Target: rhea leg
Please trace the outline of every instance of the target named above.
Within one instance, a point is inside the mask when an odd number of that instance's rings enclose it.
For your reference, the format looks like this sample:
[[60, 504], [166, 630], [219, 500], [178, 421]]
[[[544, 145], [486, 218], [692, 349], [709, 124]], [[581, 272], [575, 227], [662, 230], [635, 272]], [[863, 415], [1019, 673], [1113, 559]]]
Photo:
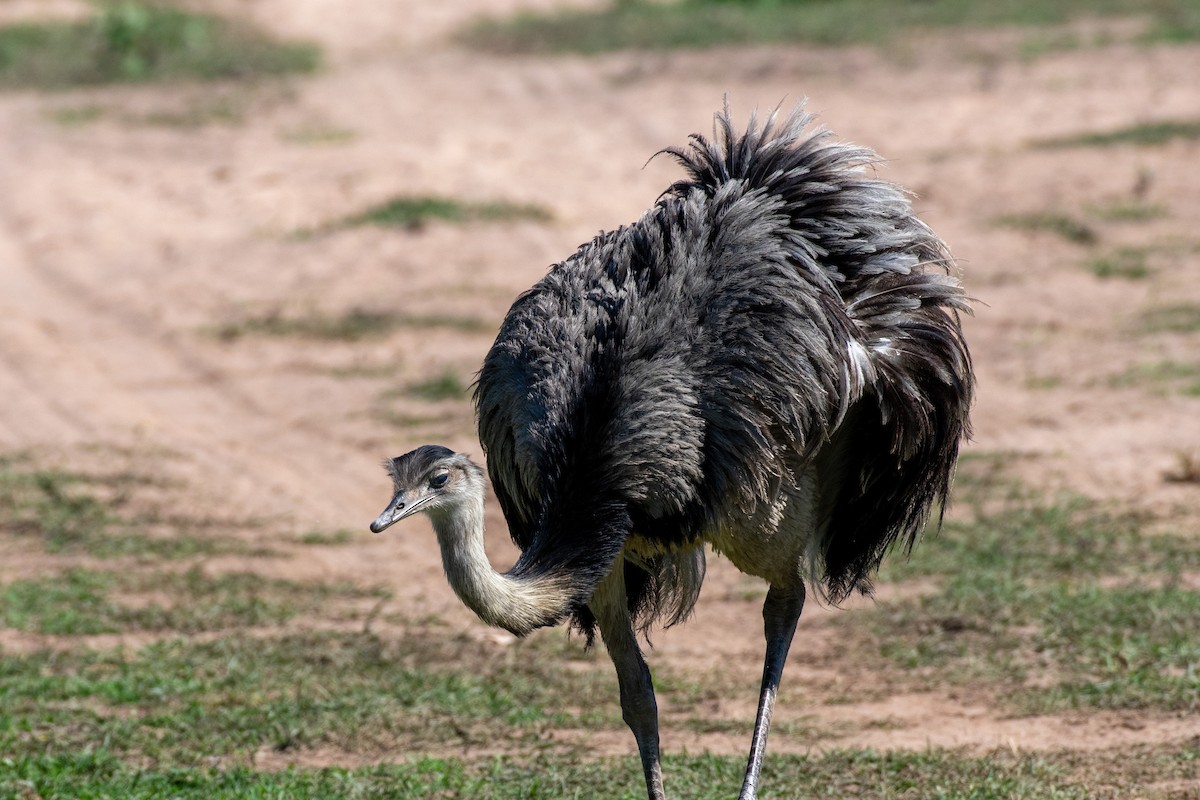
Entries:
[[804, 584], [798, 584], [795, 588], [784, 589], [773, 584], [769, 589], [763, 608], [766, 651], [758, 709], [747, 766], [739, 800], [755, 800], [762, 763], [765, 754], [767, 735], [784, 666], [803, 606], [805, 597]]
[[596, 592], [590, 605], [596, 617], [601, 634], [617, 673], [623, 718], [635, 736], [645, 777], [649, 800], [665, 800], [660, 759], [657, 705], [649, 669], [640, 651], [628, 612], [622, 568], [619, 562], [617, 567]]

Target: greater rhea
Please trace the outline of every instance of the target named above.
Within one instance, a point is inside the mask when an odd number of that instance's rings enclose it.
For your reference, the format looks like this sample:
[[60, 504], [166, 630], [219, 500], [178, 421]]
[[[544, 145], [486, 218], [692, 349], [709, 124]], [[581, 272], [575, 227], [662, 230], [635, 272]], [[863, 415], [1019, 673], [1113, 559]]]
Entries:
[[687, 170], [638, 221], [587, 242], [514, 302], [479, 372], [474, 398], [489, 479], [521, 556], [509, 571], [494, 572], [484, 552], [484, 472], [467, 455], [428, 445], [388, 461], [395, 497], [370, 527], [375, 533], [419, 511], [432, 519], [449, 584], [482, 621], [520, 635], [568, 620], [591, 641], [598, 630], [616, 668], [624, 719], [635, 736], [651, 800], [664, 798], [655, 694], [637, 639], [653, 623], [675, 624], [691, 614], [704, 577], [706, 545], [769, 585], [763, 608], [766, 652], [756, 721], [740, 799], [754, 799], [781, 674], [808, 591], [835, 605], [854, 592], [870, 593], [873, 573], [890, 547], [910, 549], [935, 508], [943, 509], [972, 400], [973, 374], [958, 315], [969, 308], [946, 246], [915, 214], [903, 190], [872, 175], [876, 154], [810, 130], [811, 117], [802, 108], [735, 130], [727, 110], [717, 115], [712, 138], [694, 134], [687, 146], [665, 150]]

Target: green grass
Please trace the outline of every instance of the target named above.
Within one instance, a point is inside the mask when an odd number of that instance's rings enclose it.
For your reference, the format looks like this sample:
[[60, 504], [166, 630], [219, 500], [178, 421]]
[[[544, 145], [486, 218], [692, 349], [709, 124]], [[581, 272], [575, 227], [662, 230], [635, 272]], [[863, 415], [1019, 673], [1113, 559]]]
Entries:
[[235, 126], [244, 123], [248, 113], [247, 104], [244, 98], [229, 94], [221, 94], [196, 98], [180, 108], [159, 110], [133, 115], [123, 115], [122, 120], [128, 124], [188, 130], [198, 129], [211, 125]]
[[1144, 247], [1119, 247], [1107, 253], [1094, 256], [1087, 261], [1087, 267], [1095, 276], [1103, 278], [1142, 279], [1151, 275], [1148, 263], [1149, 250]]
[[103, 6], [96, 17], [88, 20], [21, 23], [0, 28], [0, 88], [49, 88], [127, 82], [234, 79], [312, 71], [319, 65], [319, 52], [313, 45], [277, 42], [242, 23], [187, 11], [164, 5], [118, 2]]
[[999, 217], [994, 221], [998, 226], [1029, 232], [1043, 232], [1053, 234], [1073, 243], [1083, 245], [1094, 244], [1099, 238], [1091, 226], [1065, 214], [1050, 212], [1029, 212], [1031, 213], [1010, 214]]
[[799, 42], [831, 45], [880, 44], [917, 30], [953, 27], [991, 28], [1002, 24], [1035, 27], [1058, 25], [1084, 18], [1123, 16], [1149, 18], [1151, 29], [1146, 41], [1190, 41], [1200, 35], [1200, 5], [1194, 0], [1164, 0], [1151, 6], [1132, 0], [1038, 2], [1034, 0], [1015, 0], [1003, 3], [974, 3], [967, 0], [928, 0], [918, 3], [884, 3], [862, 0], [684, 0], [677, 2], [649, 2], [645, 0], [622, 0], [594, 10], [562, 10], [540, 14], [527, 12], [508, 18], [484, 18], [460, 33], [460, 39], [472, 47], [505, 53], [596, 53], [620, 49], [660, 49], [719, 45]]
[[[1109, 588], [1064, 583], [1045, 585], [1021, 579], [971, 574], [948, 579], [938, 592], [880, 610], [873, 629], [885, 655], [908, 670], [917, 670], [925, 679], [940, 676], [950, 683], [990, 684], [1003, 688], [1002, 702], [1025, 714], [1076, 708], [1126, 708], [1197, 713], [1200, 709], [1200, 644], [1194, 636], [1194, 623], [1200, 610], [1200, 593], [1171, 586], [1128, 585]], [[1054, 680], [1048, 688], [1037, 683], [1047, 676]]]
[[[427, 436], [432, 439], [451, 436], [453, 423], [447, 426], [447, 416], [443, 414], [421, 414], [400, 412], [388, 409], [379, 409], [375, 415], [380, 422], [393, 427], [404, 430], [411, 434], [419, 432], [422, 437]], [[470, 419], [464, 416], [462, 421], [465, 425], [470, 423]]]
[[431, 330], [444, 329], [473, 334], [494, 332], [495, 325], [477, 317], [448, 314], [416, 314], [355, 308], [341, 315], [328, 315], [317, 313], [290, 317], [274, 314], [227, 323], [216, 328], [215, 335], [224, 341], [235, 341], [245, 336], [258, 335], [352, 342], [387, 336], [396, 330], [405, 329]]
[[1020, 61], [1029, 62], [1051, 55], [1086, 49], [1095, 49], [1109, 46], [1129, 39], [1113, 30], [1102, 28], [1090, 30], [1067, 26], [1051, 26], [1040, 29], [1032, 27], [1025, 33], [1016, 51], [1016, 56]]
[[351, 544], [357, 540], [361, 541], [363, 537], [362, 532], [344, 528], [331, 531], [310, 531], [300, 535], [296, 540], [301, 544], [315, 546], [323, 546]]
[[[593, 760], [562, 747], [545, 748], [546, 731], [568, 727], [624, 731], [615, 706], [616, 686], [604, 663], [599, 670], [565, 669], [561, 639], [526, 641], [501, 650], [434, 630], [385, 639], [370, 634], [314, 633], [262, 638], [226, 638], [210, 642], [164, 641], [135, 650], [45, 652], [0, 655], [0, 795], [32, 787], [41, 797], [287, 797], [640, 798], [644, 792], [636, 756]], [[833, 752], [817, 757], [769, 755], [764, 770], [765, 797], [900, 798], [916, 792], [930, 798], [1039, 798], [1120, 797], [1133, 780], [1195, 777], [1200, 754], [1195, 743], [1123, 751], [1120, 760], [1095, 753], [1016, 757], [1005, 751], [978, 758], [940, 750], [880, 754], [860, 751]], [[735, 792], [745, 763], [742, 755], [667, 756], [664, 767], [673, 797], [725, 798]], [[403, 764], [359, 768], [289, 769], [277, 773], [251, 769], [251, 754], [269, 750], [283, 756], [321, 745], [369, 759], [408, 755]], [[500, 740], [518, 756], [465, 761], [415, 756], [439, 745], [489, 746]], [[1091, 637], [1104, 628], [1103, 614], [1089, 613], [1087, 603], [1074, 620]]]
[[1025, 387], [1031, 390], [1038, 391], [1047, 391], [1060, 388], [1064, 383], [1063, 376], [1055, 374], [1051, 375], [1035, 375], [1031, 374], [1026, 377], [1023, 382]]
[[405, 196], [391, 199], [346, 217], [325, 229], [334, 229], [363, 226], [372, 226], [416, 230], [433, 221], [463, 223], [476, 221], [495, 222], [524, 220], [546, 222], [552, 219], [550, 212], [540, 206], [512, 203], [505, 201], [469, 202], [434, 196]]
[[1172, 2], [1161, 6], [1162, 11], [1154, 16], [1151, 27], [1141, 39], [1148, 43], [1166, 43], [1173, 44], [1193, 42], [1200, 38], [1200, 5], [1193, 2]]
[[78, 128], [103, 120], [129, 127], [153, 127], [183, 130], [193, 130], [210, 126], [239, 126], [246, 122], [255, 110], [279, 104], [288, 94], [287, 90], [261, 91], [262, 87], [243, 83], [232, 86], [213, 86], [195, 87], [171, 97], [157, 108], [137, 111], [117, 105], [105, 106], [90, 104], [57, 108], [46, 113], [47, 118], [66, 128]]
[[1147, 309], [1138, 315], [1135, 325], [1135, 332], [1143, 334], [1159, 334], [1163, 333], [1184, 334], [1200, 332], [1200, 304], [1179, 303]]
[[50, 579], [26, 579], [15, 581], [0, 588], [0, 627], [22, 630], [34, 630], [45, 633], [75, 635], [113, 632], [120, 629], [108, 623], [114, 612], [104, 598], [110, 582], [106, 576], [80, 570], [72, 570]]
[[1139, 124], [1107, 131], [1082, 133], [1059, 137], [1038, 140], [1033, 143], [1035, 147], [1044, 148], [1107, 147], [1123, 145], [1145, 147], [1160, 146], [1176, 140], [1193, 141], [1200, 138], [1200, 120], [1166, 120]]
[[[1003, 215], [994, 219], [994, 225], [1032, 233], [1048, 233], [1071, 243], [1091, 248], [1091, 252], [1084, 263], [1087, 269], [1099, 278], [1143, 279], [1150, 275], [1149, 259], [1151, 248], [1130, 246], [1119, 247], [1103, 252], [1094, 247], [1101, 240], [1095, 228], [1087, 223], [1067, 214], [1055, 212], [1030, 212]], [[1126, 204], [1097, 210], [1096, 215], [1106, 220], [1145, 220], [1160, 212], [1158, 208], [1137, 204]]]
[[968, 480], [959, 484], [959, 502], [969, 513], [949, 520], [940, 535], [923, 542], [909, 561], [898, 560], [886, 566], [880, 578], [893, 581], [942, 578], [934, 591], [882, 606], [853, 620], [861, 637], [858, 646], [876, 649], [923, 688], [944, 683], [991, 687], [1001, 702], [1021, 713], [1097, 708], [1127, 708], [1194, 713], [1200, 710], [1200, 641], [1194, 634], [1194, 621], [1200, 617], [1200, 593], [1180, 586], [1175, 577], [1200, 570], [1200, 542], [1185, 536], [1148, 533], [1141, 517], [1108, 513], [1086, 499], [1046, 499], [1005, 482], [1003, 470], [984, 460], [964, 463]]
[[272, 555], [270, 548], [250, 545], [230, 537], [212, 534], [198, 535], [187, 531], [200, 529], [205, 523], [195, 520], [168, 520], [172, 529], [170, 535], [152, 535], [148, 529], [161, 523], [152, 517], [141, 518], [126, 509], [134, 495], [152, 483], [145, 477], [127, 474], [91, 475], [33, 467], [22, 457], [0, 457], [0, 535], [39, 543], [46, 551], [56, 553], [85, 553], [98, 558], [133, 557], [141, 559], [183, 559], [204, 555], [233, 554], [249, 556]]
[[998, 487], [992, 496], [957, 497], [956, 506], [975, 506], [969, 519], [950, 518], [939, 535], [926, 537], [909, 559], [894, 557], [885, 563], [879, 578], [891, 582], [962, 573], [973, 576], [987, 575], [1044, 582], [1081, 581], [1100, 575], [1135, 577], [1147, 574], [1167, 574], [1200, 568], [1200, 546], [1172, 534], [1148, 534], [1142, 530], [1143, 521], [1137, 517], [1106, 512], [1087, 499], [1069, 496], [1048, 500], [1019, 489]]
[[[273, 580], [249, 573], [209, 577], [199, 571], [156, 571], [143, 567], [118, 573], [78, 569], [12, 581], [0, 588], [0, 622], [11, 628], [62, 634], [141, 631], [169, 637], [141, 647], [94, 649], [58, 642], [53, 650], [0, 654], [0, 797], [241, 797], [640, 798], [644, 792], [633, 744], [620, 718], [615, 678], [603, 653], [587, 654], [557, 631], [502, 646], [455, 634], [433, 621], [422, 628], [384, 616], [386, 636], [359, 624], [365, 602], [386, 594], [358, 587]], [[1007, 454], [972, 454], [958, 472], [956, 513], [941, 535], [922, 544], [910, 562], [890, 565], [885, 580], [944, 579], [933, 592], [839, 619], [849, 684], [861, 696], [858, 669], [887, 669], [889, 688], [910, 680], [922, 690], [959, 682], [992, 689], [1017, 713], [1105, 708], [1200, 712], [1200, 642], [1194, 635], [1200, 596], [1171, 577], [1200, 570], [1200, 546], [1190, 538], [1147, 534], [1142, 517], [1105, 512], [1079, 499], [1041, 497], [1012, 484]], [[762, 797], [1020, 799], [1117, 798], [1155, 781], [1200, 779], [1200, 741], [1111, 753], [989, 754], [986, 758], [939, 750], [879, 754], [854, 750], [814, 756], [768, 756]], [[656, 685], [666, 710], [664, 731], [745, 732], [750, 719], [728, 720], [707, 710], [714, 698], [754, 692], [755, 674], [694, 675], [656, 668]], [[744, 756], [673, 755], [664, 764], [671, 796], [706, 799], [734, 795]], [[91, 516], [121, 516], [110, 497], [126, 483], [104, 484], [107, 493], [88, 494], [89, 483], [52, 478], [49, 496], [79, 503]], [[402, 758], [406, 763], [352, 768], [255, 769], [256, 753], [302, 762], [316, 748], [355, 764]], [[586, 757], [587, 733], [596, 729], [627, 737], [630, 756], [602, 759]], [[498, 742], [511, 757], [461, 760], [423, 757], [426, 753], [493, 748]], [[818, 742], [829, 732], [803, 721], [780, 726], [776, 736]], [[300, 617], [342, 629], [299, 632], [277, 627]], [[582, 745], [550, 738], [550, 731], [580, 731]], [[342, 542], [343, 532], [316, 531], [312, 543]], [[880, 668], [856, 648], [871, 648], [888, 660]], [[207, 640], [189, 634], [227, 629], [223, 637]], [[10, 461], [0, 477], [18, 472]]]
[[1176, 393], [1191, 396], [1200, 396], [1200, 363], [1190, 363], [1166, 360], [1139, 364], [1113, 376], [1109, 381], [1109, 385], [1115, 388], [1144, 388], [1159, 392]]
[[280, 132], [280, 140], [294, 144], [316, 146], [342, 144], [353, 141], [358, 135], [354, 130], [321, 123], [308, 123]]
[[447, 370], [441, 374], [411, 385], [407, 388], [409, 394], [421, 400], [434, 401], [467, 399], [468, 387], [455, 372]]
[[242, 764], [261, 747], [284, 751], [323, 744], [359, 753], [404, 752], [441, 743], [479, 745], [501, 740], [533, 747], [549, 727], [621, 727], [615, 682], [610, 670], [564, 670], [561, 659], [546, 657], [538, 642], [516, 644], [503, 651], [438, 631], [379, 639], [375, 634], [320, 632], [264, 637], [229, 637], [205, 643], [172, 638], [136, 650], [44, 652], [0, 656], [0, 752], [12, 756], [69, 755], [102, 742], [119, 758], [149, 759], [164, 766], [201, 766], [217, 755]]
[[253, 573], [231, 573], [212, 577], [195, 568], [182, 572], [101, 572], [76, 568], [54, 575], [14, 580], [0, 588], [0, 625], [13, 629], [60, 635], [98, 634], [137, 631], [194, 633], [204, 631], [282, 624], [298, 615], [322, 610], [331, 618], [347, 601], [387, 595], [379, 589], [364, 589], [348, 585], [298, 582], [264, 578]]
[[77, 106], [67, 106], [53, 109], [45, 112], [46, 117], [57, 124], [65, 128], [80, 128], [100, 120], [106, 115], [107, 111], [103, 106], [92, 104]]
[[154, 95], [155, 101], [148, 105], [144, 102], [129, 103], [114, 99], [105, 105], [85, 104], [77, 106], [65, 105], [58, 109], [47, 112], [47, 117], [65, 127], [79, 127], [100, 120], [126, 128], [153, 127], [188, 131], [213, 126], [235, 127], [243, 125], [257, 113], [272, 110], [291, 103], [296, 99], [296, 88], [286, 81], [226, 81], [213, 83], [191, 82], [168, 94]]
[[129, 476], [116, 476], [103, 481], [114, 495], [106, 502], [94, 490], [99, 480], [85, 476], [53, 470], [27, 470], [19, 459], [4, 459], [0, 464], [0, 532], [41, 539], [48, 550], [58, 551], [95, 540], [94, 532], [107, 530], [118, 522], [111, 509], [122, 504]]
[[1138, 200], [1118, 200], [1089, 207], [1089, 213], [1102, 220], [1116, 222], [1143, 222], [1161, 218], [1167, 216], [1168, 212], [1166, 205], [1148, 203]]
[[1040, 632], [1032, 641], [1039, 654], [1051, 654], [1063, 677], [1054, 687], [1025, 689], [1021, 703], [1031, 711], [1058, 710], [1065, 708], [1126, 708], [1200, 712], [1200, 640], [1195, 636], [1196, 621], [1200, 619], [1200, 593], [1170, 585], [1163, 587], [1132, 586], [1104, 589], [1094, 586], [1056, 587], [1043, 593], [1046, 601], [1038, 606]]
[[[531, 759], [484, 758], [471, 762], [439, 758], [417, 758], [406, 763], [356, 768], [289, 769], [273, 773], [241, 768], [137, 771], [106, 753], [12, 759], [0, 762], [0, 781], [23, 782], [41, 797], [204, 798], [274, 798], [340, 800], [379, 798], [470, 798], [478, 800], [537, 800], [541, 798], [641, 800], [645, 795], [637, 759], [542, 755]], [[974, 758], [942, 749], [918, 753], [881, 754], [869, 751], [836, 751], [820, 756], [768, 756], [764, 769], [761, 798], [816, 797], [833, 799], [891, 800], [913, 796], [938, 800], [1077, 800], [1101, 796], [1075, 781], [1045, 756], [1015, 756], [1001, 752]], [[703, 800], [732, 797], [737, 792], [744, 764], [739, 756], [683, 755], [663, 759], [668, 795]], [[1167, 748], [1158, 760], [1167, 769], [1186, 775], [1196, 754], [1191, 750]], [[1111, 774], [1111, 755], [1081, 758], [1079, 768]], [[1131, 750], [1129, 760], [1143, 762], [1155, 757]]]

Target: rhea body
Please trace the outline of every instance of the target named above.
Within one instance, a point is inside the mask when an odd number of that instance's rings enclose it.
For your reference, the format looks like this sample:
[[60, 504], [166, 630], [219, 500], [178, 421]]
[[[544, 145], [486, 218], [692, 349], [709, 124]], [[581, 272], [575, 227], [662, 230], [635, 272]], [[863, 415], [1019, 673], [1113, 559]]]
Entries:
[[598, 629], [618, 673], [623, 716], [636, 738], [651, 800], [663, 798], [656, 700], [636, 634], [656, 622], [675, 624], [690, 615], [703, 580], [705, 544], [770, 585], [763, 609], [766, 650], [758, 712], [740, 798], [755, 798], [775, 695], [807, 592], [834, 602], [870, 589], [872, 575], [890, 546], [911, 547], [935, 506], [945, 500], [962, 436], [966, 434], [974, 380], [957, 313], [968, 308], [946, 247], [913, 213], [904, 191], [867, 173], [875, 154], [807, 130], [810, 117], [801, 110], [735, 131], [726, 112], [718, 115], [714, 135], [668, 151], [687, 171], [640, 220], [588, 242], [514, 302], [479, 372], [475, 402], [488, 476], [521, 556], [507, 573], [493, 571], [483, 549], [484, 472], [465, 455], [437, 446], [424, 446], [386, 463], [396, 489], [392, 502], [370, 527], [377, 532], [413, 513], [426, 513], [434, 525], [449, 583], [482, 621], [520, 634], [568, 620], [591, 640]]

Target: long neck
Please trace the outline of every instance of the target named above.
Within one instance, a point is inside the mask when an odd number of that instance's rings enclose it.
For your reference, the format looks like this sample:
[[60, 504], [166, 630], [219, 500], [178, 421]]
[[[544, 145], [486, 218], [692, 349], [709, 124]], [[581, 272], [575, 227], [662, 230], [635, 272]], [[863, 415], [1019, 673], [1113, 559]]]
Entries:
[[519, 578], [496, 572], [491, 566], [484, 548], [484, 513], [483, 500], [482, 496], [470, 498], [430, 515], [436, 532], [447, 577], [457, 596], [486, 623], [504, 628], [518, 635], [524, 635], [536, 628], [556, 622], [565, 615], [572, 597], [569, 582], [560, 576], [523, 576]]

